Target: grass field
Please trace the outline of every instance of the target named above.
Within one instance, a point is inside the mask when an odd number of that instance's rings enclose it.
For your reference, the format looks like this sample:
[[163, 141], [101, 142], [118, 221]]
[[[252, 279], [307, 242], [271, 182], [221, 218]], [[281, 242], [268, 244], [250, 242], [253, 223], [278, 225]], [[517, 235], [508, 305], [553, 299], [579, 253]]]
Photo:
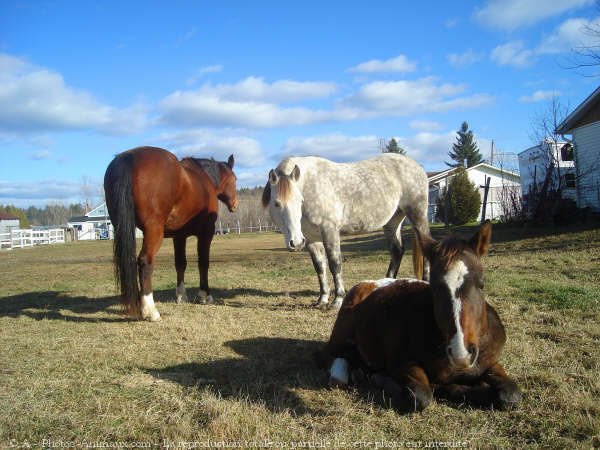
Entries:
[[[283, 249], [281, 235], [267, 234], [217, 236], [213, 245], [210, 275], [212, 290], [223, 305], [174, 304], [175, 274], [170, 241], [164, 241], [153, 281], [162, 321], [155, 323], [135, 322], [121, 315], [113, 284], [110, 242], [84, 242], [0, 252], [0, 449], [13, 445], [51, 448], [80, 446], [135, 445], [195, 447], [244, 446], [268, 448], [325, 446], [347, 448], [408, 447], [449, 444], [473, 447], [524, 447], [583, 448], [600, 447], [600, 229], [553, 229], [541, 230], [495, 227], [490, 255], [485, 258], [487, 300], [497, 308], [507, 327], [508, 341], [502, 362], [524, 391], [524, 400], [516, 410], [508, 412], [469, 409], [435, 402], [421, 414], [399, 416], [378, 397], [325, 388], [326, 374], [315, 367], [312, 355], [328, 339], [335, 315], [310, 308], [319, 291], [308, 253], [291, 254]], [[346, 288], [363, 278], [383, 277], [388, 261], [381, 233], [346, 237], [343, 244]], [[189, 240], [187, 286], [198, 286], [194, 240]], [[410, 276], [410, 253], [406, 254], [400, 274]], [[459, 230], [470, 235], [475, 228]]]

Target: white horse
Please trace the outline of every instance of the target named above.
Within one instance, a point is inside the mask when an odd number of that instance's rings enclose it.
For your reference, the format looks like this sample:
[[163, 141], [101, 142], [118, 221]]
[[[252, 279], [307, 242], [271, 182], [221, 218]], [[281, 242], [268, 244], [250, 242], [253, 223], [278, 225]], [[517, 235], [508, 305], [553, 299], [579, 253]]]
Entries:
[[[330, 293], [326, 269], [327, 261], [335, 283], [335, 300], [330, 307], [339, 309], [345, 294], [341, 271], [340, 232], [352, 233], [374, 231], [382, 226], [392, 255], [387, 272], [387, 278], [396, 277], [404, 251], [401, 235], [402, 224], [405, 217], [425, 236], [430, 236], [427, 214], [428, 204], [428, 183], [426, 173], [417, 162], [403, 155], [392, 153], [386, 153], [367, 160], [351, 163], [337, 163], [318, 157], [290, 157], [282, 160], [276, 169], [270, 171], [268, 181], [263, 192], [263, 205], [269, 208], [271, 216], [283, 232], [285, 243], [290, 251], [297, 251], [307, 246], [319, 279], [320, 295], [315, 307], [327, 305]], [[416, 277], [428, 279], [429, 265], [424, 266], [419, 244], [413, 246], [413, 260]]]

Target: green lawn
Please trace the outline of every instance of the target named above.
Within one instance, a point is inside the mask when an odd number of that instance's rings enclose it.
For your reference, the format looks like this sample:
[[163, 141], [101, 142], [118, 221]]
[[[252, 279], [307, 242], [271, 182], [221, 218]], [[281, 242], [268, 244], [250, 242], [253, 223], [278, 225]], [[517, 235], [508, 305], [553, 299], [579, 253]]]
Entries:
[[[157, 323], [134, 322], [123, 316], [115, 296], [110, 242], [83, 242], [0, 252], [0, 446], [65, 447], [122, 443], [130, 445], [215, 447], [236, 444], [253, 447], [272, 448], [326, 445], [345, 448], [406, 447], [435, 442], [466, 444], [471, 447], [520, 447], [585, 448], [600, 447], [600, 229], [560, 229], [537, 230], [499, 226], [494, 229], [493, 246], [485, 259], [487, 300], [497, 308], [507, 327], [508, 341], [502, 362], [524, 391], [524, 401], [516, 410], [508, 412], [473, 409], [434, 403], [421, 414], [399, 416], [379, 398], [325, 387], [327, 375], [315, 367], [312, 354], [327, 340], [336, 316], [310, 307], [318, 295], [318, 285], [308, 253], [287, 253], [280, 235], [266, 234], [216, 236], [212, 251], [210, 279], [213, 295], [225, 303], [221, 305], [174, 304], [175, 276], [171, 243], [165, 240], [154, 276], [155, 296], [163, 320]], [[389, 263], [381, 232], [344, 238], [344, 278], [348, 288], [361, 279], [382, 277]], [[194, 239], [189, 242], [187, 286], [198, 287]], [[407, 251], [400, 273], [409, 277], [411, 259]], [[458, 231], [473, 234], [473, 227], [463, 227]]]

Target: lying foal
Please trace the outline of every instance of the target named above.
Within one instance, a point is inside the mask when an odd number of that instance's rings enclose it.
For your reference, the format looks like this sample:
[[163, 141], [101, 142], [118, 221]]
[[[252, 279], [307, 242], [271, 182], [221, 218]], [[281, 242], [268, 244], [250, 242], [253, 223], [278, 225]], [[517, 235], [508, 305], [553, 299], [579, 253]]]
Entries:
[[504, 327], [496, 311], [483, 298], [483, 271], [480, 258], [488, 250], [491, 234], [491, 224], [487, 223], [468, 241], [454, 237], [438, 242], [426, 236], [419, 236], [425, 253], [431, 264], [430, 282], [410, 279], [386, 279], [373, 282], [362, 282], [353, 287], [345, 297], [323, 356], [332, 363], [330, 367], [330, 385], [344, 386], [348, 384], [350, 372], [361, 369], [370, 375], [371, 382], [391, 397], [392, 406], [401, 412], [422, 411], [435, 396], [454, 402], [479, 407], [511, 408], [520, 401], [521, 395], [516, 383], [508, 376], [498, 361], [506, 339]]

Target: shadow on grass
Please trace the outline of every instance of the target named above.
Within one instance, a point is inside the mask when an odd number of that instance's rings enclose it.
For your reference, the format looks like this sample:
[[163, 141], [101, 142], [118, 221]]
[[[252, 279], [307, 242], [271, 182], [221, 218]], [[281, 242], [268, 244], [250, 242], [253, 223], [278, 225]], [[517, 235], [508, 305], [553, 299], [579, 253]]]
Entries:
[[[94, 323], [103, 322], [125, 322], [138, 320], [124, 314], [120, 306], [119, 298], [115, 296], [97, 298], [82, 296], [70, 296], [62, 292], [54, 291], [41, 291], [25, 293], [11, 296], [0, 297], [0, 317], [8, 317], [12, 318], [27, 317], [37, 320], [58, 320], [70, 322]], [[247, 307], [262, 308], [272, 310], [283, 310], [310, 309], [313, 305], [299, 300], [297, 304], [283, 302], [264, 305], [245, 304], [242, 300], [234, 300], [251, 296], [256, 296], [265, 298], [288, 297], [291, 301], [308, 296], [317, 298], [318, 292], [310, 290], [278, 292], [247, 288], [235, 289], [213, 289], [211, 292], [218, 301], [225, 302], [225, 306], [234, 307]], [[154, 297], [160, 307], [160, 303], [175, 303], [175, 288], [163, 290], [154, 291]], [[190, 289], [188, 293], [192, 299], [197, 295], [197, 289]], [[108, 314], [113, 317], [94, 316], [99, 313]]]
[[[112, 310], [108, 307], [120, 304], [117, 297], [90, 298], [83, 296], [71, 297], [60, 292], [52, 291], [43, 291], [41, 292], [33, 292], [0, 298], [0, 317], [18, 318], [23, 316], [38, 320], [58, 320], [72, 322], [87, 322], [91, 323], [104, 322], [125, 322], [131, 320], [116, 310]], [[90, 316], [102, 312], [118, 317], [92, 317]]]
[[141, 369], [157, 378], [178, 383], [187, 388], [197, 389], [208, 385], [212, 387], [225, 399], [244, 401], [264, 405], [272, 412], [280, 412], [291, 410], [298, 415], [314, 413], [294, 390], [299, 389], [317, 390], [324, 389], [326, 379], [323, 371], [317, 369], [313, 355], [323, 347], [324, 343], [319, 341], [281, 338], [259, 337], [226, 342], [225, 345], [243, 357], [225, 359], [200, 363], [186, 363], [158, 369]]

